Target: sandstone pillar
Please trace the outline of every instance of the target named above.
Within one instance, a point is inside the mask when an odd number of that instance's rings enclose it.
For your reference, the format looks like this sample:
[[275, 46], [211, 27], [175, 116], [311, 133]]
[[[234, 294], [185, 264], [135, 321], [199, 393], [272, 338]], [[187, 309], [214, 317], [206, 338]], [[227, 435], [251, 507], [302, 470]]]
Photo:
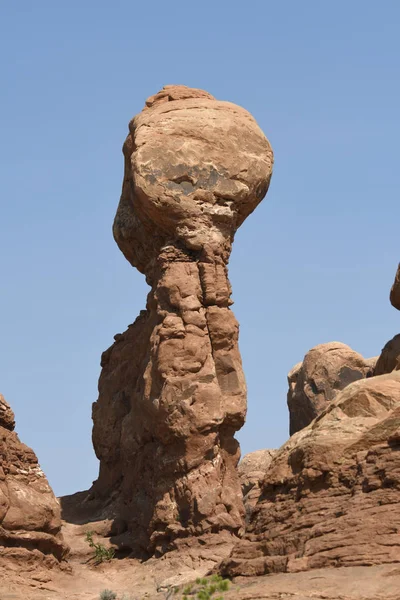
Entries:
[[125, 257], [144, 274], [151, 287], [146, 309], [103, 355], [98, 399], [93, 408], [93, 442], [100, 464], [100, 475], [92, 490], [109, 505], [122, 523], [120, 527], [125, 544], [138, 545], [150, 552], [167, 550], [177, 538], [226, 531], [239, 535], [243, 525], [243, 501], [236, 467], [241, 453], [233, 434], [243, 425], [246, 411], [246, 388], [238, 345], [238, 324], [231, 309], [231, 290], [227, 275], [227, 266], [235, 231], [266, 194], [271, 176], [273, 159], [271, 147], [252, 117], [243, 109], [227, 102], [219, 102], [205, 92], [180, 86], [168, 86], [147, 101], [145, 109], [130, 123], [130, 133], [124, 145], [125, 173], [121, 198], [114, 224], [114, 237]]

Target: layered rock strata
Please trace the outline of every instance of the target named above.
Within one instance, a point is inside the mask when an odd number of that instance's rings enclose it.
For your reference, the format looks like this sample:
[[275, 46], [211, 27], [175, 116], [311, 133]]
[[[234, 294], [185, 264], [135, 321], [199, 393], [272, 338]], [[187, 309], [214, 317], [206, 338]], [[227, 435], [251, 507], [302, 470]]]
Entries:
[[346, 387], [310, 425], [297, 433], [279, 450], [265, 474], [260, 497], [247, 528], [245, 538], [238, 543], [231, 555], [222, 565], [221, 571], [225, 575], [257, 575], [274, 572], [291, 572], [323, 567], [366, 565], [400, 562], [400, 373], [396, 371], [390, 374], [357, 381]]
[[240, 452], [234, 434], [243, 425], [246, 411], [246, 389], [238, 345], [238, 324], [231, 309], [231, 289], [227, 274], [227, 265], [235, 232], [266, 194], [272, 171], [273, 155], [268, 141], [249, 113], [236, 105], [216, 100], [206, 92], [181, 86], [166, 86], [162, 91], [149, 99], [144, 110], [131, 121], [129, 134], [124, 146], [125, 170], [122, 193], [113, 229], [116, 242], [129, 262], [144, 274], [151, 288], [145, 309], [126, 332], [115, 337], [115, 343], [102, 356], [98, 399], [93, 408], [93, 443], [100, 465], [99, 477], [93, 488], [94, 497], [111, 503], [118, 518], [120, 535], [115, 540], [133, 548], [137, 545], [149, 552], [165, 552], [178, 537], [199, 536], [224, 530], [238, 535], [242, 531], [244, 510], [237, 469]]
[[318, 345], [310, 350], [305, 356], [303, 362], [297, 364], [288, 374], [288, 388], [287, 400], [290, 417], [290, 436], [306, 426], [323, 411], [326, 409], [328, 403], [334, 399], [337, 393], [356, 380], [371, 376], [373, 372], [373, 367], [376, 359], [365, 359], [358, 353], [345, 344], [338, 342], [331, 342]]
[[14, 429], [15, 421], [13, 412], [4, 397], [0, 394], [0, 553], [3, 558], [26, 551], [39, 553], [43, 555], [52, 555], [60, 561], [67, 553], [67, 548], [60, 533], [61, 527], [60, 509], [59, 504], [53, 493], [45, 476], [40, 468], [36, 455], [32, 450], [20, 441]]

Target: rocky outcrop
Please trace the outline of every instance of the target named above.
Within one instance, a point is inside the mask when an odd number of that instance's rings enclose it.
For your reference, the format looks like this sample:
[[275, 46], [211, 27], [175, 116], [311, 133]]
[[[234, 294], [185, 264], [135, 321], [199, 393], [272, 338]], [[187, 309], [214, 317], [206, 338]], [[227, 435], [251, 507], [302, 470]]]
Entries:
[[243, 425], [246, 411], [246, 389], [238, 346], [238, 324], [231, 310], [231, 290], [227, 275], [227, 265], [235, 232], [266, 194], [272, 171], [273, 155], [269, 143], [249, 113], [236, 105], [216, 100], [206, 92], [179, 86], [168, 86], [148, 100], [145, 109], [131, 121], [129, 134], [124, 146], [125, 172], [121, 198], [113, 228], [115, 240], [128, 261], [145, 275], [151, 287], [146, 308], [126, 332], [115, 337], [115, 343], [102, 356], [98, 399], [93, 408], [93, 443], [100, 465], [99, 477], [92, 490], [94, 496], [108, 502], [119, 519], [121, 535], [115, 541], [133, 548], [137, 545], [149, 552], [164, 552], [180, 537], [205, 535], [222, 531], [238, 534], [242, 531], [244, 510], [236, 466], [240, 455], [234, 433]]
[[380, 356], [379, 357], [374, 370], [374, 375], [380, 375], [391, 372], [396, 370], [400, 370], [400, 334], [398, 334], [387, 343], [384, 347]]
[[8, 430], [13, 431], [15, 427], [15, 417], [14, 413], [2, 394], [0, 394], [0, 427]]
[[260, 485], [277, 451], [273, 449], [266, 449], [256, 451], [246, 454], [240, 462], [238, 468], [239, 475], [241, 483], [246, 513], [246, 520], [250, 520], [249, 519], [261, 493]]
[[338, 342], [331, 342], [316, 346], [306, 354], [302, 363], [298, 363], [288, 374], [288, 383], [289, 387], [287, 400], [290, 416], [290, 436], [305, 427], [324, 410], [331, 401], [335, 398], [336, 394], [352, 382], [372, 375], [375, 359], [365, 359], [345, 344]]
[[399, 263], [395, 278], [395, 280], [391, 289], [390, 295], [390, 299], [391, 303], [396, 309], [400, 310], [400, 263]]
[[66, 554], [67, 550], [60, 533], [61, 528], [60, 507], [40, 467], [33, 451], [21, 442], [14, 430], [15, 422], [13, 412], [1, 394], [0, 396], [0, 553], [3, 558], [21, 551], [35, 551], [45, 555], [53, 555], [59, 560]]
[[226, 575], [256, 575], [273, 572], [291, 572], [323, 567], [365, 565], [400, 562], [400, 406], [400, 372], [357, 381], [345, 388], [309, 426], [295, 434], [278, 452], [266, 473], [261, 488], [261, 495], [248, 526], [245, 538], [239, 542], [229, 558], [222, 564], [222, 573]]

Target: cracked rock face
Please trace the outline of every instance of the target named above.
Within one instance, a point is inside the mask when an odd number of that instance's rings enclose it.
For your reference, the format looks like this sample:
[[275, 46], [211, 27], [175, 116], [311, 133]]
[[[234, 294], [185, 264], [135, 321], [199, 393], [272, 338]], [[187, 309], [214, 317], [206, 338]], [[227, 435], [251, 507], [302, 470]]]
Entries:
[[14, 556], [27, 551], [36, 551], [43, 555], [53, 555], [59, 560], [66, 554], [67, 548], [63, 542], [60, 532], [61, 528], [60, 507], [39, 465], [35, 453], [20, 441], [14, 430], [15, 423], [13, 411], [0, 393], [0, 553], [3, 558]]
[[358, 353], [345, 344], [338, 342], [331, 342], [318, 345], [306, 353], [302, 363], [298, 363], [288, 374], [288, 383], [289, 387], [287, 400], [290, 416], [290, 436], [305, 427], [324, 410], [337, 394], [352, 382], [372, 375], [375, 359], [365, 359]]
[[143, 111], [130, 122], [130, 133], [124, 145], [125, 171], [121, 198], [113, 228], [115, 240], [128, 261], [145, 275], [151, 287], [146, 309], [103, 355], [98, 399], [93, 408], [93, 443], [100, 462], [99, 478], [93, 489], [96, 496], [112, 502], [113, 510], [122, 523], [120, 542], [133, 548], [137, 544], [149, 552], [164, 552], [180, 537], [202, 536], [224, 530], [236, 535], [242, 531], [244, 511], [239, 479], [236, 468], [241, 453], [233, 434], [244, 424], [246, 409], [246, 389], [238, 345], [238, 324], [231, 310], [231, 289], [227, 274], [227, 265], [235, 232], [266, 194], [272, 173], [273, 155], [268, 141], [250, 114], [234, 104], [218, 101], [206, 92], [181, 86], [168, 86], [148, 100]]

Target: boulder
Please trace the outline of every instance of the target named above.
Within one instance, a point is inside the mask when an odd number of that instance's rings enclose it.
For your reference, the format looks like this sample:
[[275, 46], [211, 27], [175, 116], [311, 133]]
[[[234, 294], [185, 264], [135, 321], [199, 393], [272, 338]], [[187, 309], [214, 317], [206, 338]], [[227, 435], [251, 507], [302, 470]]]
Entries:
[[274, 572], [293, 572], [323, 567], [375, 565], [400, 561], [400, 397], [400, 372], [396, 372], [357, 381], [347, 386], [310, 425], [295, 434], [278, 451], [273, 459], [261, 485], [261, 495], [251, 517], [244, 539], [238, 543], [227, 560], [223, 561], [220, 571], [224, 576], [257, 575]]
[[93, 408], [93, 443], [100, 465], [99, 477], [91, 492], [95, 501], [103, 501], [124, 530], [114, 542], [148, 553], [163, 553], [173, 547], [177, 539], [223, 532], [238, 536], [244, 527], [244, 510], [237, 468], [240, 452], [234, 433], [243, 425], [246, 412], [246, 388], [238, 345], [238, 324], [230, 307], [232, 303], [227, 267], [235, 232], [266, 195], [272, 173], [273, 155], [268, 141], [251, 115], [244, 109], [228, 102], [217, 101], [206, 92], [181, 86], [166, 86], [162, 91], [148, 99], [144, 110], [130, 122], [130, 132], [124, 145], [125, 171], [121, 197], [113, 228], [115, 240], [127, 260], [143, 274], [151, 287], [146, 308], [125, 333], [115, 336], [115, 342], [102, 356], [98, 399]]
[[375, 359], [365, 359], [358, 353], [345, 344], [338, 342], [331, 342], [318, 345], [307, 352], [302, 363], [298, 363], [288, 374], [288, 391], [287, 400], [290, 416], [290, 436], [305, 427], [320, 414], [335, 397], [337, 393], [353, 382], [372, 375]]
[[57, 560], [61, 560], [67, 553], [67, 548], [60, 533], [61, 529], [60, 506], [54, 495], [33, 451], [20, 441], [14, 429], [15, 423], [14, 414], [4, 397], [0, 394], [0, 553], [3, 559], [20, 551], [25, 554], [27, 561], [26, 551], [36, 554], [53, 555]]

